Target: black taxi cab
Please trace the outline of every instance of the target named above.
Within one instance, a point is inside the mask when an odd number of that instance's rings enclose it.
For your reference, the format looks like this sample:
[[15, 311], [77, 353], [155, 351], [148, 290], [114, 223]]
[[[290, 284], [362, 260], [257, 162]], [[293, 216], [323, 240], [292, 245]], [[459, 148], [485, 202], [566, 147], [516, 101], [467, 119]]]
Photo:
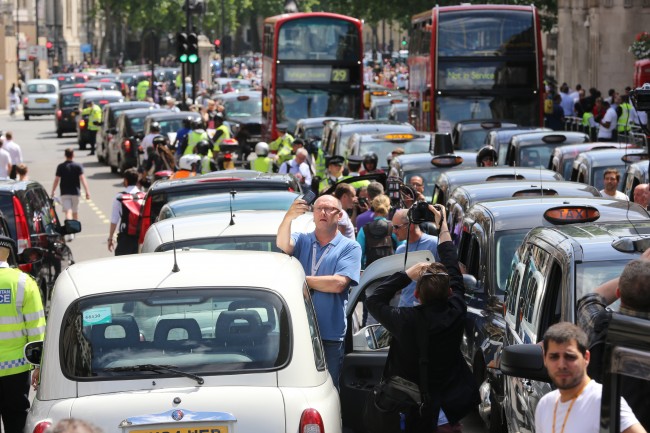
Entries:
[[518, 126], [516, 127], [508, 127], [496, 128], [488, 131], [486, 136], [484, 145], [489, 145], [495, 148], [498, 154], [498, 165], [505, 165], [506, 153], [511, 138], [515, 135], [523, 133], [534, 132], [551, 131], [551, 129], [540, 127], [530, 127]]
[[57, 137], [61, 138], [64, 132], [76, 132], [76, 115], [75, 111], [78, 106], [80, 98], [82, 93], [93, 90], [89, 88], [67, 88], [59, 90], [56, 110], [55, 115], [55, 124]]
[[436, 181], [433, 194], [432, 203], [445, 205], [454, 189], [459, 186], [472, 183], [515, 180], [513, 181], [527, 181], [546, 182], [559, 181], [563, 180], [561, 175], [546, 169], [540, 169], [516, 167], [476, 167], [471, 169], [442, 172]]
[[[609, 168], [615, 168], [619, 173], [622, 180], [624, 177], [627, 165], [644, 160], [648, 160], [648, 154], [643, 149], [633, 148], [628, 149], [607, 149], [595, 150], [584, 152], [578, 155], [573, 163], [571, 176], [570, 180], [589, 184], [594, 186], [600, 190], [604, 189], [604, 172]], [[624, 182], [620, 181], [618, 185], [618, 190], [623, 192]]]
[[631, 202], [633, 201], [634, 195], [634, 189], [640, 184], [648, 183], [650, 179], [648, 172], [649, 165], [648, 161], [641, 161], [628, 165], [622, 182], [624, 185], [624, 192]]
[[501, 182], [485, 182], [461, 185], [454, 189], [446, 203], [448, 223], [450, 234], [455, 245], [459, 245], [463, 219], [467, 210], [476, 203], [491, 200], [505, 199], [513, 197], [522, 198], [540, 196], [579, 197], [601, 197], [600, 192], [592, 186], [575, 182], [563, 181], [549, 182], [545, 184], [542, 182], [505, 181]]
[[[547, 328], [560, 321], [576, 322], [576, 306], [579, 299], [600, 285], [620, 275], [625, 265], [631, 260], [639, 257], [650, 241], [650, 223], [647, 212], [636, 204], [612, 200], [611, 208], [623, 206], [623, 215], [618, 222], [602, 222], [601, 218], [595, 221], [556, 227], [536, 227], [528, 233], [513, 257], [511, 268], [505, 287], [505, 315], [506, 329], [503, 342], [503, 347], [540, 342]], [[551, 384], [541, 381], [507, 377], [503, 382], [502, 406], [511, 431], [534, 431], [534, 415], [537, 403], [543, 395], [551, 390]], [[586, 207], [554, 213], [547, 217], [557, 220], [572, 219], [582, 221], [593, 221], [599, 212], [601, 216], [606, 209]]]
[[398, 156], [391, 159], [390, 165], [389, 176], [402, 178], [403, 182], [408, 184], [411, 178], [415, 176], [422, 177], [424, 184], [424, 195], [427, 201], [431, 200], [437, 179], [440, 174], [445, 171], [472, 168], [476, 168], [476, 152], [457, 151], [452, 154], [434, 155], [430, 153], [407, 154]]
[[[646, 388], [650, 385], [650, 321], [643, 319], [617, 313], [613, 313], [605, 339], [603, 366], [605, 373], [602, 383], [602, 394], [599, 420], [602, 432], [615, 433], [620, 433], [620, 426], [619, 417], [615, 415], [620, 413], [621, 399], [624, 393], [620, 384], [623, 380], [633, 379], [640, 385]], [[502, 374], [535, 381], [550, 382], [550, 378], [543, 362], [543, 348], [537, 344], [523, 344], [504, 348], [499, 359], [499, 368]]]
[[294, 138], [300, 138], [309, 142], [315, 140], [319, 142], [321, 141], [325, 127], [329, 122], [339, 122], [352, 121], [352, 118], [344, 117], [317, 117], [313, 118], [308, 118], [300, 119], [297, 121], [295, 130], [293, 134]]
[[[521, 405], [519, 400], [509, 400], [503, 377], [492, 367], [502, 345], [537, 342], [547, 327], [559, 320], [572, 320], [575, 301], [582, 293], [585, 287], [594, 287], [611, 278], [630, 259], [629, 254], [616, 251], [611, 247], [611, 241], [633, 231], [629, 223], [619, 223], [624, 220], [637, 221], [639, 229], [650, 231], [650, 223], [647, 212], [639, 206], [618, 200], [599, 198], [540, 197], [520, 199], [515, 198], [477, 203], [468, 210], [464, 218], [458, 260], [465, 266], [468, 301], [468, 313], [462, 350], [480, 385], [481, 401], [479, 413], [491, 426], [491, 431], [505, 431], [506, 419], [512, 431], [531, 431], [534, 411], [526, 422], [514, 421], [511, 405]], [[538, 233], [544, 238], [541, 246], [532, 247], [531, 241], [538, 241]], [[570, 224], [575, 221], [596, 221], [603, 230], [594, 224]], [[617, 225], [622, 229], [616, 236], [612, 233]]]
[[392, 153], [395, 149], [400, 148], [404, 154], [414, 154], [428, 152], [432, 145], [432, 133], [426, 132], [390, 132], [388, 133], [356, 133], [350, 136], [341, 153], [346, 158], [351, 155], [358, 155], [362, 156], [371, 153], [375, 154], [379, 157], [378, 168], [388, 169], [388, 162], [392, 157]]
[[456, 123], [452, 130], [452, 141], [455, 149], [473, 151], [477, 151], [485, 145], [486, 136], [490, 130], [497, 128], [517, 127], [517, 123], [503, 121], [496, 119], [474, 119], [470, 120], [463, 120]]
[[552, 152], [556, 147], [571, 144], [590, 142], [589, 135], [579, 132], [561, 132], [551, 131], [549, 132], [532, 132], [513, 136], [510, 141], [506, 155], [505, 165], [525, 167], [548, 167]]
[[552, 153], [548, 168], [559, 173], [561, 173], [566, 180], [571, 180], [571, 175], [573, 162], [580, 153], [588, 151], [595, 150], [630, 147], [629, 145], [621, 143], [589, 142], [591, 143], [584, 143], [559, 146], [554, 149]]
[[[415, 133], [415, 128], [411, 124], [385, 120], [356, 120], [352, 121], [329, 122], [329, 128], [324, 129], [321, 147], [326, 155], [343, 155], [347, 145], [348, 140], [354, 133], [363, 134], [386, 134]], [[327, 135], [327, 141], [324, 139]]]
[[373, 98], [371, 104], [369, 111], [369, 118], [376, 120], [388, 120], [390, 111], [392, 105], [396, 103], [401, 103], [405, 102], [405, 98], [401, 95], [395, 95], [397, 96], [392, 96], [380, 98]]

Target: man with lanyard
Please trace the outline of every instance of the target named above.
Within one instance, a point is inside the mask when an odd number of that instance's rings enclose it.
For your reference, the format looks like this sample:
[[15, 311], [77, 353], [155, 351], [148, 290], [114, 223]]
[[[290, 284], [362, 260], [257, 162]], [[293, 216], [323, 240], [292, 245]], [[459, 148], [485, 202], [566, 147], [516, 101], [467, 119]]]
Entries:
[[214, 144], [212, 151], [217, 152], [221, 151], [220, 146], [224, 140], [231, 138], [230, 130], [228, 126], [224, 124], [224, 118], [222, 112], [216, 112], [213, 117], [214, 122], [216, 126], [216, 130], [213, 136], [212, 140]]
[[311, 171], [307, 161], [308, 157], [308, 152], [303, 148], [298, 149], [294, 158], [285, 162], [280, 166], [279, 173], [284, 174], [293, 174], [300, 182], [304, 190], [311, 188], [312, 178]]
[[312, 298], [323, 343], [327, 367], [337, 389], [344, 352], [344, 338], [347, 325], [345, 311], [348, 299], [349, 286], [358, 284], [360, 277], [361, 249], [358, 243], [344, 237], [338, 230], [338, 222], [342, 216], [341, 203], [330, 194], [318, 198], [314, 204], [313, 216], [316, 230], [309, 233], [291, 233], [291, 225], [292, 221], [309, 210], [308, 204], [303, 199], [295, 199], [279, 227], [277, 235], [277, 246], [283, 251], [299, 260], [305, 272], [307, 284], [312, 292]]
[[[438, 252], [438, 240], [436, 237], [423, 232], [418, 224], [413, 224], [409, 222], [407, 209], [401, 209], [396, 211], [392, 219], [393, 229], [397, 237], [400, 242], [407, 240], [408, 234], [408, 245], [402, 244], [396, 248], [395, 254], [399, 254], [407, 252], [429, 250], [434, 255], [436, 262], [441, 261]], [[398, 307], [413, 307], [419, 303], [415, 296], [415, 290], [416, 282], [414, 281], [402, 290], [399, 301]]]
[[[28, 410], [30, 405], [28, 397], [29, 391], [31, 366], [25, 359], [23, 349], [28, 342], [43, 340], [45, 331], [45, 317], [39, 287], [32, 277], [18, 269], [9, 267], [8, 259], [12, 251], [17, 252], [15, 240], [0, 235], [0, 415], [2, 419], [5, 433], [22, 433], [25, 425]], [[38, 383], [39, 370], [35, 369], [30, 381], [35, 389]]]
[[[587, 335], [576, 325], [566, 322], [560, 322], [548, 328], [544, 336], [543, 344], [544, 350], [544, 364], [553, 383], [557, 389], [544, 395], [537, 405], [535, 413], [535, 433], [568, 433], [572, 432], [591, 433], [600, 433], [600, 420], [602, 393], [602, 385], [591, 379], [587, 374], [587, 367], [590, 361], [590, 353], [587, 349]], [[645, 431], [634, 415], [624, 398], [621, 398], [620, 417], [620, 433], [640, 433]]]

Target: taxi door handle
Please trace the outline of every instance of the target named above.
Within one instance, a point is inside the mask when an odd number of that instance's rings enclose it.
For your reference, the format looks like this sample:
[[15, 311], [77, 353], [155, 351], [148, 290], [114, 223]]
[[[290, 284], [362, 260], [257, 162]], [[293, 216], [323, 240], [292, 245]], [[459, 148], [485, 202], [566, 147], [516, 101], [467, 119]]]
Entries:
[[524, 379], [522, 382], [523, 389], [529, 394], [533, 392], [533, 387], [531, 382], [529, 381], [531, 380]]

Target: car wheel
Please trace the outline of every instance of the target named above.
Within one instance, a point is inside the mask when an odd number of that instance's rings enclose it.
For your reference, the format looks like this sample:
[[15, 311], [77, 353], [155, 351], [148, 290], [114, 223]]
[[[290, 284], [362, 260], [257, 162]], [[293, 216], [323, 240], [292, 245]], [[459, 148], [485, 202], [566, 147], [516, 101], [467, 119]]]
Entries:
[[63, 134], [61, 130], [57, 130], [56, 132], [57, 136], [57, 138], [61, 138]]
[[24, 120], [29, 120], [29, 116], [30, 117], [28, 114], [24, 114]]

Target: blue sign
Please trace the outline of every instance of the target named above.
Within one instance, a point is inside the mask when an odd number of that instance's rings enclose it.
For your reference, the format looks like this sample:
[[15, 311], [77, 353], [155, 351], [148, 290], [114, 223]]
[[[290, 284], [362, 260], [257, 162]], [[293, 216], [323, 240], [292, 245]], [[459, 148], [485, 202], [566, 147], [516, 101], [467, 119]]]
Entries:
[[82, 54], [83, 53], [92, 53], [92, 45], [90, 44], [81, 44], [80, 49]]
[[0, 304], [10, 304], [12, 303], [11, 296], [11, 289], [0, 289]]

